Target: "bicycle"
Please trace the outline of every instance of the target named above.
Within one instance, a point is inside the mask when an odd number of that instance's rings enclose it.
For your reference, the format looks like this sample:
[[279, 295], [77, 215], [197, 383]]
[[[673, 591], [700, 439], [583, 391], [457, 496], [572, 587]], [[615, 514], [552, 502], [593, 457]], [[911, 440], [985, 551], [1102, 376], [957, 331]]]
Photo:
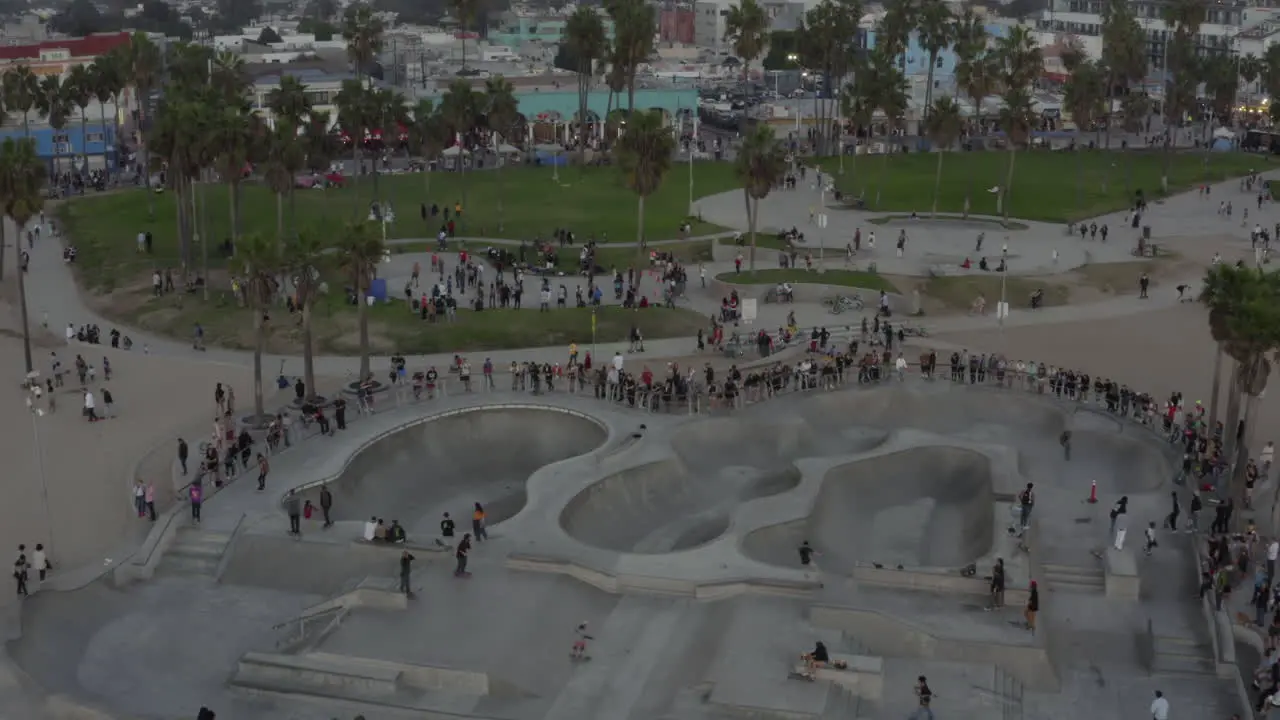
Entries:
[[913, 337], [926, 338], [930, 336], [926, 328], [922, 326], [903, 326], [901, 329], [904, 337]]
[[837, 315], [849, 310], [860, 311], [866, 306], [859, 295], [849, 296], [840, 295], [832, 297], [824, 298], [823, 304], [829, 306], [831, 313]]

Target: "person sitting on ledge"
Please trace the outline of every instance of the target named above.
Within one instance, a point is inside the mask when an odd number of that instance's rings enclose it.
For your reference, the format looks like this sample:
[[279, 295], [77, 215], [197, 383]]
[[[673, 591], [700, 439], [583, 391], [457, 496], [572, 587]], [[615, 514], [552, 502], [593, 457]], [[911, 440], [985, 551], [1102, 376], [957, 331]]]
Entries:
[[398, 520], [393, 520], [391, 525], [386, 531], [386, 542], [391, 543], [405, 543], [407, 539], [405, 531], [403, 527], [399, 525]]
[[830, 655], [824, 643], [817, 640], [814, 650], [810, 653], [803, 654], [802, 657], [807, 671], [811, 674], [819, 668], [824, 667], [830, 662]]
[[963, 269], [971, 269], [971, 263], [970, 259], [966, 257], [960, 266]]
[[373, 542], [387, 542], [387, 528], [384, 524], [383, 520], [379, 518], [374, 529]]

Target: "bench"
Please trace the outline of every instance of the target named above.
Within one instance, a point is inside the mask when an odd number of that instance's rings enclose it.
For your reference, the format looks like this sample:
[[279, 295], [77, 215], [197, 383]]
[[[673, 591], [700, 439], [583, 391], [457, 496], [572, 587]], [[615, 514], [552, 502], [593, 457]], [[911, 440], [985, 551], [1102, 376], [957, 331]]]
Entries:
[[[850, 655], [830, 653], [831, 662], [814, 670], [815, 679], [829, 681], [842, 687], [856, 696], [875, 701], [880, 701], [883, 691], [883, 659], [879, 657], [858, 655]], [[793, 669], [797, 675], [809, 675], [809, 670], [802, 662]]]

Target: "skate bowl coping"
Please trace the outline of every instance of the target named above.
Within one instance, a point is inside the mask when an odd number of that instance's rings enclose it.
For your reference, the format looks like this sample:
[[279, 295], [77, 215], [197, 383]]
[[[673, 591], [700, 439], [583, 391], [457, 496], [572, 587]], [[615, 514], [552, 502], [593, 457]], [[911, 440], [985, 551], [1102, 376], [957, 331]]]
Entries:
[[[791, 281], [794, 297], [793, 303], [781, 303], [780, 307], [789, 307], [795, 303], [817, 304], [830, 297], [859, 295], [865, 304], [863, 310], [849, 310], [839, 315], [831, 314], [828, 327], [835, 327], [856, 322], [863, 314], [874, 313], [878, 305], [879, 292], [873, 289], [821, 283], [823, 275], [815, 271], [809, 274], [811, 282]], [[764, 297], [778, 286], [773, 282], [750, 283], [750, 274], [745, 271], [739, 275], [743, 282], [729, 282], [716, 278], [708, 277], [708, 290], [718, 297], [727, 297], [735, 290], [741, 298], [758, 300], [761, 305], [765, 304]], [[890, 321], [908, 314], [912, 311], [910, 298], [896, 293], [888, 293], [890, 308], [893, 314]]]
[[699, 583], [695, 581], [630, 574], [616, 574], [586, 567], [570, 560], [535, 555], [514, 553], [507, 557], [506, 566], [511, 569], [564, 575], [611, 594], [649, 594], [683, 596], [703, 600], [715, 600], [746, 595], [759, 595], [789, 597], [808, 597], [821, 588], [821, 582], [755, 578], [737, 578]]
[[810, 622], [817, 627], [839, 630], [857, 637], [871, 651], [899, 657], [925, 658], [933, 660], [996, 665], [1034, 691], [1058, 692], [1061, 686], [1047, 648], [1041, 644], [1018, 644], [940, 637], [913, 623], [879, 611], [869, 609], [816, 604], [809, 611]]

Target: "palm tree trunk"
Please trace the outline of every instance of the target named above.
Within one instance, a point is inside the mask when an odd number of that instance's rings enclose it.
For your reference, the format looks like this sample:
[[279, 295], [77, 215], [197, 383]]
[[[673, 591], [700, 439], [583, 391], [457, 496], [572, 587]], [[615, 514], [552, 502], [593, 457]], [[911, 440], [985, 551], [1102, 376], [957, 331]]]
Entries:
[[1001, 196], [1003, 201], [1002, 206], [1003, 216], [1005, 224], [1007, 225], [1010, 213], [1010, 190], [1014, 172], [1016, 157], [1016, 146], [1011, 137], [1010, 142], [1010, 156], [1005, 185], [1002, 189]]
[[1215, 427], [1218, 420], [1219, 403], [1221, 380], [1221, 371], [1223, 360], [1225, 353], [1223, 346], [1220, 342], [1216, 349], [1212, 375], [1211, 398], [1209, 412], [1209, 424], [1210, 428]]
[[[3, 279], [5, 268], [5, 254], [4, 250], [7, 241], [4, 217], [0, 215], [0, 280]], [[21, 273], [21, 254], [22, 228], [17, 228], [16, 232], [17, 236], [14, 245], [16, 249], [15, 257], [18, 258], [17, 265], [19, 276]]]
[[282, 246], [284, 242], [284, 209], [283, 194], [277, 192], [277, 233], [278, 241]]
[[104, 176], [109, 185], [111, 174], [110, 163], [108, 159], [108, 148], [107, 135], [105, 131], [105, 103], [99, 102], [100, 114], [100, 128], [103, 136], [102, 151], [102, 159], [104, 167]]
[[1083, 175], [1083, 149], [1077, 146], [1075, 151], [1077, 163], [1076, 198], [1077, 212], [1081, 211], [1083, 203], [1082, 191]]
[[265, 342], [265, 337], [262, 308], [257, 307], [258, 303], [255, 301], [253, 310], [254, 314], [254, 321], [255, 343], [253, 356], [254, 386], [254, 412], [253, 427], [261, 426], [265, 417], [262, 368], [262, 358]]
[[360, 372], [358, 381], [362, 382], [370, 376], [370, 358], [367, 310], [368, 306], [363, 280], [357, 280], [356, 284], [358, 308], [358, 316], [360, 359]]
[[148, 198], [148, 219], [154, 222], [155, 208], [155, 196], [152, 191], [151, 182], [150, 161], [149, 146], [143, 128], [145, 124], [145, 112], [140, 107], [138, 115], [138, 136], [142, 154], [142, 169], [144, 177], [144, 182]]
[[888, 145], [888, 137], [885, 138], [886, 145], [882, 154], [882, 164], [881, 173], [877, 183], [877, 191], [875, 201], [876, 210], [880, 209], [881, 198], [884, 181], [887, 176], [887, 170], [888, 158], [890, 153]]
[[233, 184], [228, 183], [228, 197], [229, 203], [228, 205], [231, 225], [230, 230], [232, 243], [232, 255], [234, 256], [239, 239], [237, 231], [237, 203]]
[[935, 175], [935, 186], [933, 195], [932, 214], [936, 219], [937, 214], [940, 186], [942, 175], [943, 163], [945, 152], [941, 150], [937, 150], [938, 158]]
[[88, 148], [87, 147], [87, 117], [85, 111], [86, 108], [82, 107], [81, 112], [82, 139], [81, 154], [84, 158], [87, 171]]
[[1162, 191], [1167, 194], [1168, 190], [1169, 175], [1173, 156], [1173, 143], [1175, 139], [1177, 128], [1172, 128], [1172, 133], [1165, 147], [1164, 158], [1164, 164], [1162, 169], [1161, 182]]
[[755, 270], [755, 252], [756, 244], [755, 229], [752, 217], [752, 199], [750, 193], [744, 187], [744, 199], [746, 210], [746, 214], [748, 221], [748, 232], [751, 242], [748, 260], [748, 268], [750, 273], [754, 276]]
[[[34, 369], [31, 348], [27, 298], [25, 290], [25, 279], [21, 261], [21, 244], [22, 228], [18, 226], [16, 242], [14, 242], [16, 263], [15, 268], [20, 305], [22, 335], [25, 369], [28, 374], [32, 373]], [[6, 218], [0, 217], [0, 248], [2, 248], [5, 235]], [[4, 254], [0, 249], [0, 255]]]
[[[201, 271], [203, 280], [202, 293], [203, 300], [208, 301], [210, 284], [208, 271], [209, 267], [209, 247], [213, 240], [208, 231], [206, 225], [206, 231], [200, 244], [201, 258]], [[204, 212], [199, 217], [203, 218], [204, 215], [208, 213], [208, 208], [209, 202], [207, 196], [203, 199]], [[192, 184], [192, 190], [194, 198], [200, 198], [193, 179]], [[195, 202], [193, 198], [193, 207], [196, 207]]]
[[302, 336], [303, 346], [304, 380], [306, 391], [306, 397], [307, 401], [314, 401], [315, 395], [314, 346], [312, 323], [312, 319], [314, 299], [309, 295], [314, 291], [309, 289], [308, 295], [302, 304]]
[[645, 265], [643, 258], [644, 248], [644, 221], [645, 199], [644, 195], [638, 195], [638, 208], [637, 231], [636, 249], [637, 295], [638, 293], [638, 287], [643, 274], [641, 270]]
[[503, 197], [505, 193], [505, 175], [502, 170], [502, 164], [500, 163], [495, 170], [498, 179], [499, 191], [497, 198], [497, 204], [498, 230], [501, 232], [504, 228], [504, 212]]
[[1231, 374], [1232, 378], [1228, 387], [1227, 405], [1223, 431], [1223, 456], [1228, 459], [1232, 457], [1236, 444], [1235, 440], [1240, 410], [1241, 385], [1237, 376], [1240, 369], [1238, 366]]

